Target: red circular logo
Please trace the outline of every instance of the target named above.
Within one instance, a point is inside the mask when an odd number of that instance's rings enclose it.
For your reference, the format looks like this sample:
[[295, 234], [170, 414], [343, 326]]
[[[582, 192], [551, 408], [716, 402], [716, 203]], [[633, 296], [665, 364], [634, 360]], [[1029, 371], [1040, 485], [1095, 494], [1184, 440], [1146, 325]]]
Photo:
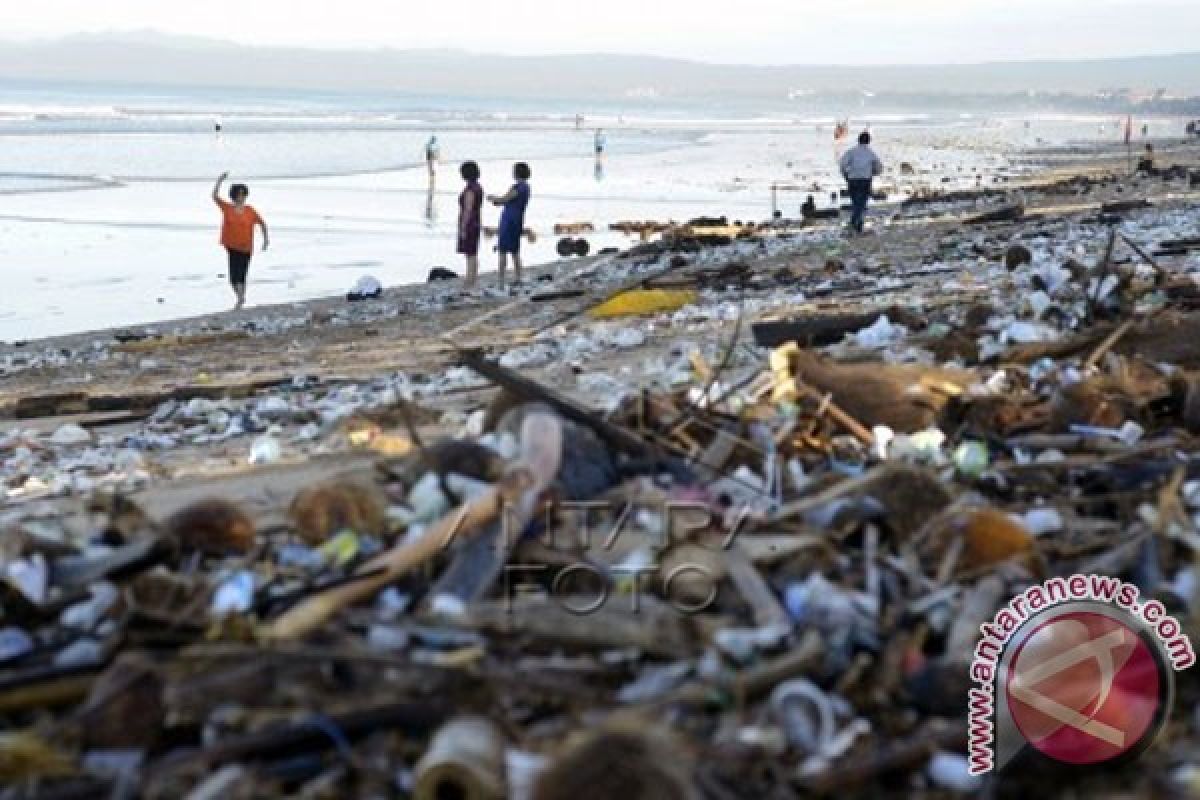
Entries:
[[1145, 742], [1155, 723], [1162, 721], [1164, 679], [1161, 660], [1134, 627], [1106, 613], [1080, 611], [1063, 614], [1035, 628], [1017, 650], [1009, 665], [1006, 692], [1012, 719], [1025, 740], [1043, 754], [1058, 761], [1074, 765], [1097, 764], [1119, 758]]

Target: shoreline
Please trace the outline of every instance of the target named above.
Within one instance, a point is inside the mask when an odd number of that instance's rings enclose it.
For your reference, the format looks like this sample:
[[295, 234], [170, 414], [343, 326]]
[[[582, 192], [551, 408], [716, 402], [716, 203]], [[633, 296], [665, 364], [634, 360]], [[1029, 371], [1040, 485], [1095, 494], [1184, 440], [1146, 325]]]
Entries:
[[[19, 265], [0, 322], [0, 338], [12, 341], [225, 311], [227, 300], [211, 231], [213, 221], [203, 200], [209, 183], [149, 180], [105, 196], [57, 192], [0, 201], [9, 213], [0, 216], [0, 260]], [[535, 171], [535, 190], [541, 200], [532, 218], [543, 234], [527, 255], [531, 264], [555, 261], [551, 223], [590, 220], [601, 228], [592, 249], [629, 244], [603, 231], [607, 223], [628, 218], [665, 219], [724, 213], [732, 219], [764, 219], [770, 216], [772, 183], [820, 184], [825, 197], [841, 185], [832, 174], [831, 137], [802, 132], [752, 130], [745, 134], [719, 134], [695, 147], [672, 136], [670, 149], [624, 154], [615, 149], [604, 177], [596, 182], [592, 157], [579, 151], [587, 142], [577, 134], [546, 140], [482, 137], [447, 143], [448, 153], [471, 154], [484, 163], [490, 189], [503, 189], [507, 155], [532, 148], [548, 157]], [[266, 213], [277, 235], [276, 248], [255, 260], [251, 297], [264, 304], [301, 302], [346, 292], [358, 272], [374, 274], [386, 287], [420, 282], [434, 265], [458, 267], [451, 254], [455, 182], [442, 180], [431, 204], [421, 169], [401, 172], [255, 183], [251, 202]], [[45, 161], [55, 152], [54, 141], [26, 143], [10, 154], [8, 161], [145, 176], [199, 175], [226, 165], [239, 175], [342, 173], [356, 164], [393, 163], [411, 143], [377, 137], [356, 156], [334, 154], [323, 161], [330, 139], [231, 139], [227, 148], [168, 137], [136, 153], [134, 140], [113, 142], [119, 154], [97, 160], [80, 144], [64, 143], [60, 162]], [[889, 176], [901, 194], [910, 188], [975, 185], [975, 176], [1021, 178], [1007, 161], [1024, 139], [1018, 122], [991, 129], [976, 122], [961, 131], [921, 128], [889, 135], [885, 154], [894, 165], [909, 161], [919, 169], [915, 176]], [[1083, 131], [1076, 123], [1048, 123], [1045, 134], [1056, 141]], [[803, 196], [780, 193], [784, 209], [793, 214]]]
[[[331, 294], [307, 299], [251, 306], [240, 311], [228, 310], [173, 317], [154, 322], [105, 327], [48, 336], [0, 342], [0, 356], [23, 350], [27, 352], [41, 347], [76, 346], [83, 341], [131, 331], [176, 333], [217, 328], [223, 330], [303, 310], [321, 313], [335, 310], [346, 303], [344, 294]], [[1031, 170], [1022, 181], [982, 187], [982, 192], [1016, 192], [1037, 187], [1072, 176], [1096, 173], [1119, 173], [1125, 154], [1125, 146], [1109, 143], [1081, 143], [1045, 148], [1024, 148], [1007, 156], [1012, 163]], [[434, 283], [425, 281], [400, 284], [384, 288], [382, 301], [445, 299], [456, 292], [457, 281]], [[530, 276], [526, 283], [552, 279], [555, 272], [564, 266], [588, 264], [600, 256], [590, 255], [585, 258], [556, 259], [525, 267]], [[1184, 154], [1200, 152], [1200, 142], [1165, 139], [1154, 141], [1160, 155]], [[481, 288], [492, 289], [497, 275], [493, 266], [492, 270], [480, 273]], [[880, 205], [872, 204], [872, 217], [878, 218]], [[461, 273], [462, 265], [456, 262], [454, 272]], [[412, 189], [411, 193], [420, 193], [424, 190]], [[502, 299], [493, 297], [483, 301]]]
[[[49, 349], [79, 349], [122, 333], [147, 337], [241, 331], [275, 333], [286, 331], [271, 331], [272, 323], [293, 324], [299, 316], [333, 317], [334, 321], [351, 326], [385, 318], [390, 311], [446, 314], [450, 320], [475, 308], [491, 309], [515, 298], [495, 293], [496, 273], [494, 269], [480, 273], [480, 287], [486, 294], [470, 297], [461, 292], [459, 281], [407, 283], [384, 288], [381, 298], [351, 305], [343, 295], [327, 295], [309, 299], [169, 318], [158, 322], [109, 327], [19, 341], [0, 341], [0, 358], [30, 354]], [[1025, 151], [1010, 156], [1015, 164], [1023, 157], [1038, 163], [1024, 180], [999, 186], [983, 186], [977, 193], [983, 196], [999, 193], [1017, 195], [1076, 175], [1121, 174], [1125, 148], [1103, 143], [1089, 146]], [[526, 285], [535, 293], [553, 285], [564, 268], [569, 273], [585, 269], [606, 256], [590, 255], [584, 258], [559, 259], [526, 267]], [[1191, 156], [1194, 164], [1200, 149], [1200, 142], [1182, 142], [1159, 153]], [[880, 206], [872, 205], [876, 236], [886, 237], [890, 230], [879, 220]], [[831, 227], [819, 224], [810, 231], [827, 233]], [[266, 331], [255, 331], [265, 323]], [[603, 275], [597, 288], [604, 286]], [[1089, 203], [1098, 205], [1094, 196]]]
[[[668, 749], [666, 757], [617, 766], [639, 779], [670, 761], [687, 780], [765, 797], [791, 775], [797, 790], [844, 797], [907, 781], [911, 797], [978, 790], [964, 754], [968, 663], [984, 613], [1043, 574], [1130, 573], [1178, 618], [1175, 629], [1200, 642], [1194, 558], [1200, 347], [1200, 146], [1188, 147], [1183, 178], [1135, 178], [1110, 154], [1041, 170], [1018, 185], [922, 200], [872, 218], [867, 236], [846, 238], [837, 225], [727, 237], [686, 235], [610, 255], [529, 268], [535, 295], [460, 299], [453, 284], [394, 287], [380, 299], [351, 304], [337, 297], [153, 325], [166, 336], [119, 342], [113, 330], [34, 341], [0, 384], [0, 524], [17, 577], [43, 572], [9, 590], [45, 594], [7, 624], [5, 719], [69, 768], [69, 781], [140, 788], [159, 798], [224, 787], [255, 797], [290, 796], [301, 781], [321, 792], [364, 797], [362, 777], [377, 774], [384, 794], [443, 750], [445, 722], [467, 712], [496, 721], [497, 786], [542, 769], [575, 737], [624, 737]], [[1160, 710], [1176, 738], [1125, 767], [1070, 776], [1070, 791], [1089, 797], [1128, 782], [1130, 794], [1149, 795], [1197, 745], [1186, 704]], [[829, 735], [844, 744], [811, 752], [808, 718], [781, 719], [785, 697], [830, 706]], [[587, 308], [634, 287], [662, 290], [652, 313], [601, 318]], [[512, 510], [525, 530], [548, 496], [545, 534], [499, 544]], [[581, 612], [592, 588], [559, 583], [583, 567], [600, 581], [603, 603]], [[120, 747], [137, 759], [118, 779], [104, 755]], [[1004, 791], [1028, 788], [1011, 770], [990, 780]], [[591, 510], [611, 541], [588, 546]], [[706, 583], [671, 586], [679, 569], [703, 573]], [[664, 735], [627, 728], [645, 717], [664, 723]], [[514, 588], [508, 566], [539, 576]], [[692, 771], [683, 753], [706, 753], [706, 765]], [[82, 745], [67, 725], [84, 720]], [[275, 780], [300, 763], [303, 777]]]

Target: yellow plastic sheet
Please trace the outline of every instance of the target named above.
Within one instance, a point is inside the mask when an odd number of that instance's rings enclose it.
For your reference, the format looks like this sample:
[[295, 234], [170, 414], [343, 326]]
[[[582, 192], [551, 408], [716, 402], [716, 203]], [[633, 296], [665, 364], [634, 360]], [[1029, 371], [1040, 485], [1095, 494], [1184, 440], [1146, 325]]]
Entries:
[[693, 290], [637, 289], [624, 292], [615, 296], [591, 311], [590, 315], [595, 318], [609, 318], [660, 313], [674, 311], [694, 302], [697, 298], [697, 292]]

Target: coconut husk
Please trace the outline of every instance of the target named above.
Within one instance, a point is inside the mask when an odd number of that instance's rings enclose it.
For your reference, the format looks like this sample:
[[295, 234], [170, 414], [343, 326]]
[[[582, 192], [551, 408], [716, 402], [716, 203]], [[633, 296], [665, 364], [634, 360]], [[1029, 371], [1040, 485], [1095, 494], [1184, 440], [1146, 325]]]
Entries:
[[172, 515], [165, 524], [166, 531], [187, 550], [192, 550], [211, 555], [224, 555], [250, 552], [256, 541], [256, 525], [246, 512], [238, 505], [220, 498], [207, 498], [190, 505]]
[[380, 535], [387, 531], [387, 502], [380, 489], [372, 485], [348, 481], [339, 481], [307, 488], [298, 493], [291, 505], [288, 515], [298, 535], [309, 544], [320, 544], [343, 529], [365, 534]]
[[669, 734], [661, 731], [653, 733], [643, 724], [627, 721], [614, 723], [602, 730], [587, 734], [569, 743], [562, 754], [542, 773], [535, 786], [532, 800], [582, 800], [586, 798], [620, 798], [624, 800], [691, 800], [696, 796], [689, 773], [690, 765], [682, 753], [673, 746]]
[[902, 433], [916, 432], [933, 426], [953, 399], [961, 395], [975, 380], [971, 371], [927, 367], [915, 365], [895, 365], [880, 363], [843, 365], [827, 361], [808, 351], [793, 347], [788, 355], [791, 371], [795, 378], [820, 392], [830, 394], [837, 405], [867, 427], [882, 425]]

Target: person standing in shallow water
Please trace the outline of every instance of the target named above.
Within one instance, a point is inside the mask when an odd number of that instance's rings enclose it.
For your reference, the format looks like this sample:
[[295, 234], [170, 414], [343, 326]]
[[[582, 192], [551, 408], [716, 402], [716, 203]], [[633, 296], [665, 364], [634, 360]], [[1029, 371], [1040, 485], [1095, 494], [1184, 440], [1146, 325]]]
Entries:
[[883, 174], [883, 164], [870, 146], [872, 138], [868, 132], [863, 132], [859, 137], [857, 146], [847, 151], [840, 160], [841, 172], [847, 183], [852, 203], [850, 227], [855, 233], [863, 233], [866, 214], [871, 194], [873, 178]]
[[524, 229], [524, 220], [531, 193], [528, 182], [531, 177], [530, 167], [524, 162], [515, 164], [513, 171], [515, 183], [505, 195], [488, 197], [493, 204], [503, 208], [498, 231], [498, 260], [499, 286], [504, 287], [508, 255], [512, 255], [514, 266], [514, 281], [519, 284], [522, 278], [522, 262], [520, 254], [521, 239]]
[[466, 184], [459, 198], [458, 242], [456, 251], [466, 258], [466, 267], [465, 288], [472, 289], [476, 286], [478, 274], [478, 253], [482, 222], [482, 206], [484, 199], [484, 191], [479, 182], [480, 170], [476, 162], [467, 161], [460, 168], [460, 174]]
[[437, 168], [440, 161], [441, 153], [440, 145], [436, 133], [430, 137], [426, 145], [425, 154], [430, 185], [432, 185], [436, 179]]
[[227, 171], [219, 177], [213, 189], [212, 198], [222, 213], [223, 219], [220, 242], [228, 254], [228, 277], [236, 298], [235, 310], [241, 309], [245, 305], [246, 286], [250, 261], [254, 250], [254, 230], [257, 225], [263, 230], [263, 252], [269, 248], [269, 235], [267, 225], [254, 208], [246, 204], [249, 192], [245, 184], [234, 184], [230, 189], [230, 203], [220, 197], [221, 188], [228, 177]]

